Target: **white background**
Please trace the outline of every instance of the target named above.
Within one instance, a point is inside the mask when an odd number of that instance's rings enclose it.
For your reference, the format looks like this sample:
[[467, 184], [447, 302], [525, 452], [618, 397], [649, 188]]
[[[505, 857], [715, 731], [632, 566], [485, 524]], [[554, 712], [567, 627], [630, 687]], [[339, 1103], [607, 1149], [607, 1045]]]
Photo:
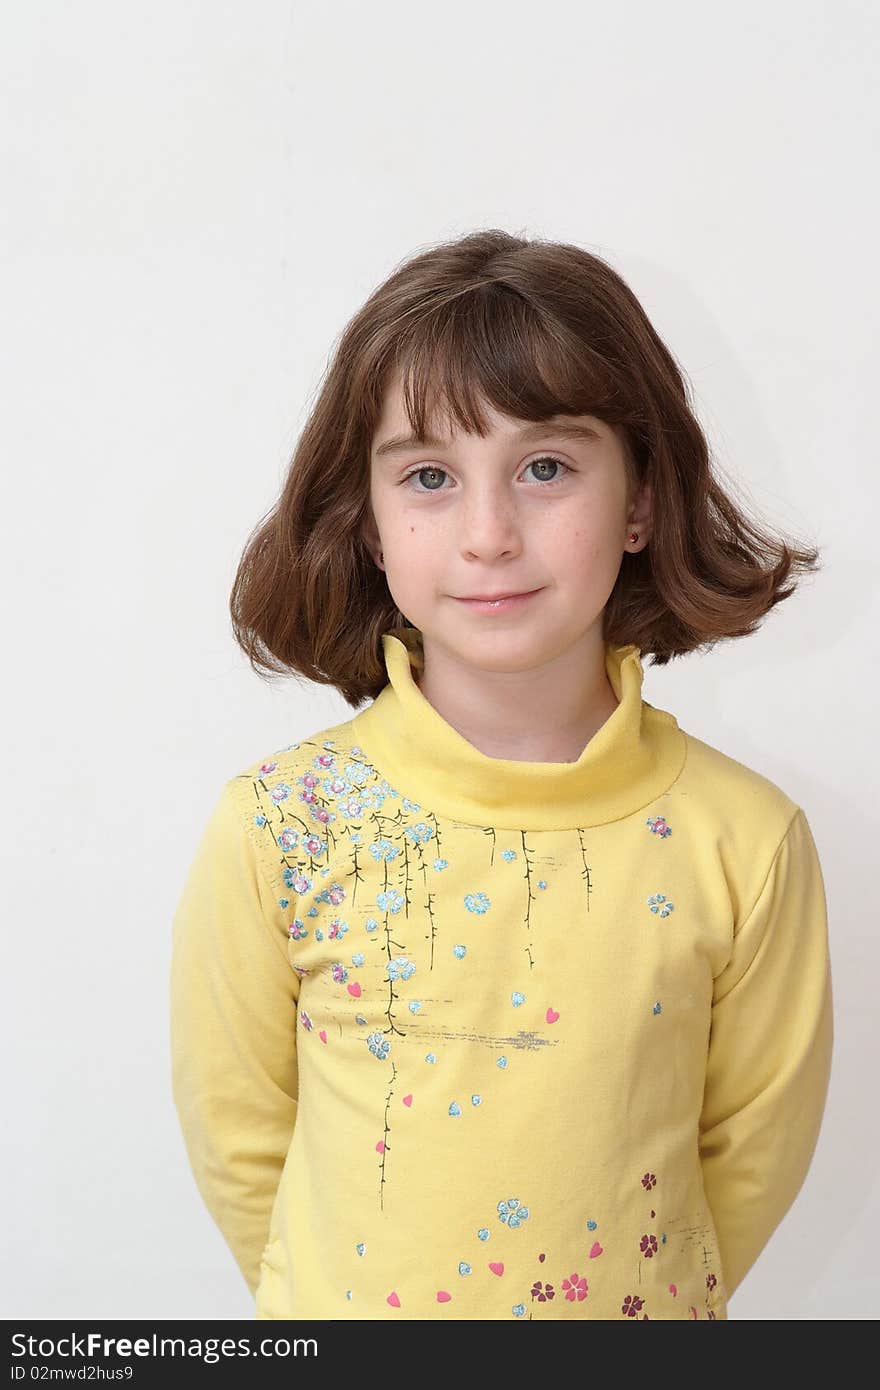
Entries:
[[822, 1137], [803, 1192], [729, 1306], [731, 1319], [869, 1319], [879, 1306], [877, 1178], [878, 759], [875, 729], [878, 619], [877, 273], [878, 11], [871, 3], [621, 3], [296, 5], [270, 0], [40, 3], [4, 7], [0, 37], [0, 231], [4, 814], [3, 1011], [7, 1112], [1, 1165], [6, 1211], [0, 1311], [5, 1318], [251, 1318], [253, 1301], [191, 1178], [171, 1097], [167, 997], [171, 916], [202, 825], [224, 781], [255, 759], [354, 712], [334, 690], [258, 680], [232, 640], [226, 604], [237, 561], [249, 533], [273, 501], [336, 337], [369, 292], [408, 254], [480, 226], [574, 242], [612, 261], [689, 375], [720, 471], [735, 478], [767, 520], [821, 547], [824, 570], [769, 615], [758, 634], [646, 673], [644, 698], [675, 713], [682, 727], [776, 781], [807, 813], [823, 863], [829, 907], [836, 1017], [834, 1071]]

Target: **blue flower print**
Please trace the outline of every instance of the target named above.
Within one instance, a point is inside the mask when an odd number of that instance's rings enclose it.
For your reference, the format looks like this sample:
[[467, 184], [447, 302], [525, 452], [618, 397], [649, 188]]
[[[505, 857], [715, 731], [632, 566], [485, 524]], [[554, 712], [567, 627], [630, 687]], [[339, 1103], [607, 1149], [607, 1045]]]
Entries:
[[480, 1106], [482, 1099], [481, 1095], [475, 1094], [471, 1096], [471, 1101], [474, 1106]]
[[387, 782], [373, 784], [363, 789], [359, 795], [364, 814], [374, 811], [381, 811], [386, 798], [390, 793]]
[[433, 868], [437, 871], [441, 871], [448, 867], [448, 860], [441, 858], [436, 858], [433, 862]]
[[326, 902], [336, 906], [340, 905], [345, 899], [346, 895], [346, 891], [342, 885], [335, 883], [333, 885], [320, 891], [315, 897], [315, 902]]
[[388, 979], [395, 980], [399, 979], [408, 980], [415, 971], [416, 967], [412, 961], [402, 955], [389, 961], [387, 965]]
[[434, 832], [433, 827], [424, 822], [419, 822], [411, 826], [405, 828], [404, 834], [416, 844], [426, 842], [433, 837]]
[[335, 962], [331, 968], [331, 974], [334, 981], [338, 983], [346, 983], [349, 975], [348, 969], [340, 962]]
[[297, 918], [289, 924], [288, 929], [289, 936], [293, 940], [301, 940], [306, 938], [309, 934], [308, 929], [300, 919]]
[[546, 880], [541, 879], [537, 881], [537, 887], [541, 889], [545, 889], [548, 885]]
[[453, 954], [459, 959], [463, 959], [466, 953], [466, 946], [462, 944], [455, 944], [453, 947]]
[[352, 795], [345, 799], [337, 802], [338, 810], [345, 820], [350, 821], [354, 820], [359, 821], [363, 819], [365, 814], [366, 809], [362, 798]]
[[283, 879], [286, 887], [290, 888], [299, 895], [303, 895], [309, 891], [313, 885], [313, 880], [300, 872], [292, 869], [286, 865], [283, 870]]
[[391, 889], [380, 892], [377, 896], [377, 904], [380, 909], [389, 911], [393, 914], [400, 912], [405, 902], [405, 898], [396, 890]]
[[480, 914], [484, 914], [488, 909], [491, 904], [489, 899], [485, 893], [481, 892], [477, 893], [470, 893], [465, 896], [464, 901], [466, 907], [469, 911]]
[[363, 966], [365, 961], [364, 953], [360, 952], [352, 954], [352, 965], [359, 968]]
[[508, 1065], [508, 1060], [506, 1056], [502, 1056], [497, 1059], [496, 1064], [500, 1069], [506, 1069]]
[[376, 1031], [370, 1034], [366, 1040], [370, 1050], [379, 1060], [383, 1060], [388, 1056], [390, 1049], [390, 1041], [384, 1038], [381, 1032]]
[[408, 1006], [412, 1014], [417, 1014], [423, 1004], [421, 1000], [411, 1000]]
[[490, 1235], [488, 1228], [481, 1228], [477, 1233], [480, 1240], [484, 1242], [489, 1239]]
[[376, 919], [371, 917], [366, 920], [365, 925], [365, 931], [369, 933], [377, 931], [379, 927], [379, 923]]
[[501, 856], [505, 861], [510, 862], [514, 861], [517, 857], [517, 852], [511, 849], [507, 849], [502, 852]]
[[[348, 785], [353, 786], [362, 786], [368, 783], [375, 774], [373, 769], [369, 764], [351, 760], [344, 768], [343, 775]], [[353, 752], [358, 751], [353, 748]]]
[[419, 812], [422, 808], [420, 804], [412, 801], [404, 796], [402, 800], [403, 809], [408, 812]]
[[521, 1206], [519, 1199], [511, 1198], [498, 1202], [498, 1209], [500, 1222], [507, 1224], [511, 1228], [517, 1227], [530, 1215], [527, 1207]]
[[454, 1101], [449, 1105], [449, 1115], [456, 1118], [462, 1114], [461, 1107], [458, 1102]]
[[292, 827], [285, 827], [277, 837], [277, 842], [282, 851], [287, 852], [293, 851], [297, 846], [299, 842], [299, 832]]
[[525, 1002], [525, 996], [519, 991], [514, 991], [511, 997], [512, 1003], [515, 1008], [521, 1005]]
[[262, 814], [257, 814], [254, 818], [254, 822], [258, 827], [262, 827], [267, 824], [267, 817]]
[[652, 912], [666, 918], [674, 909], [674, 905], [671, 901], [667, 901], [664, 894], [658, 893], [648, 898], [647, 902]]
[[458, 1266], [459, 1274], [463, 1276], [470, 1274], [472, 1271], [471, 1265], [466, 1261], [460, 1261]]
[[369, 846], [369, 851], [372, 857], [378, 862], [384, 860], [387, 862], [393, 861], [399, 854], [400, 850], [396, 848], [388, 837], [383, 836]]
[[654, 1005], [652, 1011], [654, 1015], [660, 1014], [662, 1010], [660, 1001], [656, 1001]]
[[289, 798], [292, 792], [292, 788], [287, 784], [282, 782], [275, 785], [270, 791], [270, 795], [273, 802], [277, 804]]
[[517, 1317], [523, 1317], [526, 1312], [526, 1305], [521, 1303], [513, 1306], [511, 1312]]

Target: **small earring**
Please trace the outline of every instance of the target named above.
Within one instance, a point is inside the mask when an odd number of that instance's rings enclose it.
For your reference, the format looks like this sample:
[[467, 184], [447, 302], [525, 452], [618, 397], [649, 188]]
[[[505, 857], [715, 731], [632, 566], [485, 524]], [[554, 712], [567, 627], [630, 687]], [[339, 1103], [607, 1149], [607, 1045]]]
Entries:
[[379, 558], [379, 560], [380, 564], [384, 562], [384, 555], [382, 551], [380, 551]]
[[631, 542], [635, 543], [638, 539], [638, 533], [631, 533], [629, 538]]

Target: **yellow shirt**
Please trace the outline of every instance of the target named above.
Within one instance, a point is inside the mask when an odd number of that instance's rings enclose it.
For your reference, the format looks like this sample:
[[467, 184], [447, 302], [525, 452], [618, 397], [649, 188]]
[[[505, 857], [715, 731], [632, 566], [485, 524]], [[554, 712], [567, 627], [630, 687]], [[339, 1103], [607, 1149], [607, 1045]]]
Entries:
[[362, 712], [257, 762], [224, 785], [199, 843], [174, 919], [170, 986], [173, 1093], [195, 1181], [254, 1296], [257, 1319], [727, 1318], [727, 1303], [801, 1189], [817, 1142], [831, 1072], [832, 1002], [824, 882], [806, 815], [775, 783], [680, 729], [675, 717], [644, 702], [639, 648], [606, 646], [606, 669], [619, 704], [574, 763], [527, 763], [484, 756], [438, 714], [419, 690], [420, 634], [383, 635], [388, 684]]

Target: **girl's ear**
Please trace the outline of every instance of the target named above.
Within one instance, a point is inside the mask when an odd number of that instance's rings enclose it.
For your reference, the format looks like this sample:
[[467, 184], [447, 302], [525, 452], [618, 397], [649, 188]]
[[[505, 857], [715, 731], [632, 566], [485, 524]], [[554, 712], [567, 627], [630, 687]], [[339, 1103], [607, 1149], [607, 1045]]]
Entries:
[[650, 481], [646, 480], [640, 487], [634, 496], [629, 508], [627, 524], [628, 532], [630, 528], [638, 533], [640, 547], [648, 542], [651, 536], [653, 523], [652, 509], [653, 499], [652, 489]]

